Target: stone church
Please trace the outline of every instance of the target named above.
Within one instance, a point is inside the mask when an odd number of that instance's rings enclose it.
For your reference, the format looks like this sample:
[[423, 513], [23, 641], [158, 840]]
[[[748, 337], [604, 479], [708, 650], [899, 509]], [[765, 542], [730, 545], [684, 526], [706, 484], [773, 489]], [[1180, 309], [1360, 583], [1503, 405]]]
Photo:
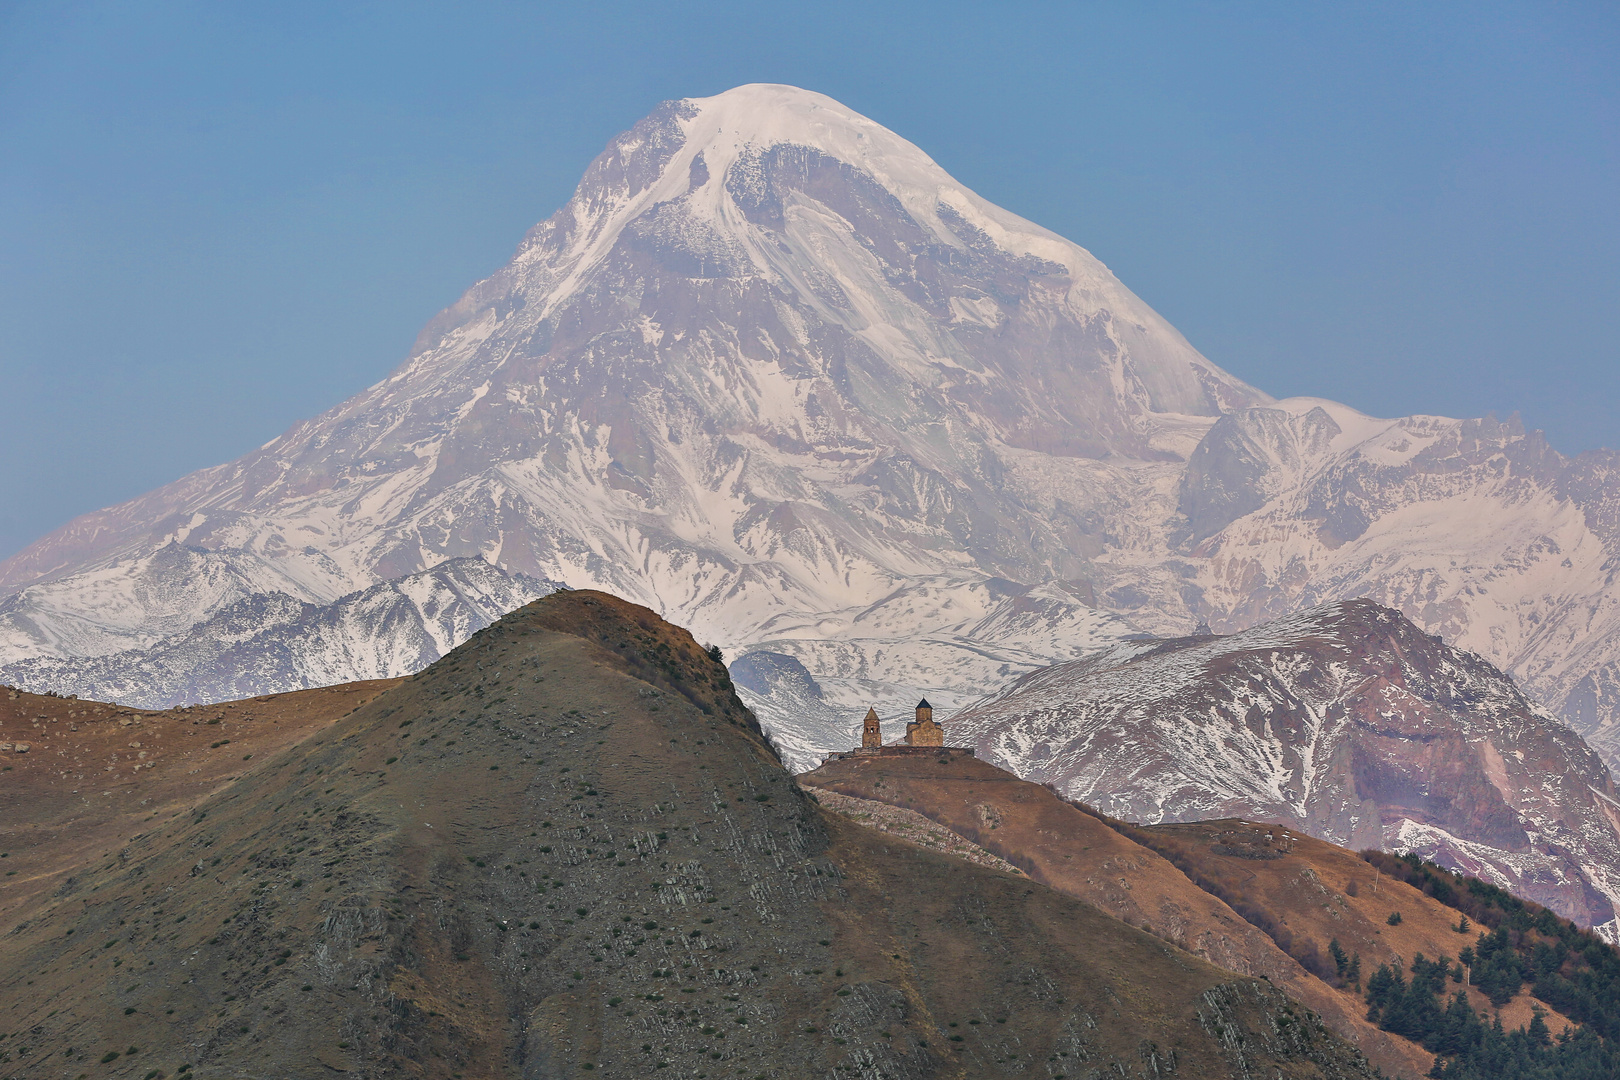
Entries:
[[920, 700], [915, 710], [915, 720], [907, 724], [904, 740], [906, 745], [940, 747], [944, 746], [944, 734], [943, 727], [932, 719], [932, 707], [925, 698]]
[[915, 719], [907, 723], [903, 741], [887, 746], [883, 743], [880, 718], [873, 707], [864, 716], [860, 749], [853, 753], [860, 754], [900, 753], [915, 748], [924, 750], [943, 749], [955, 753], [973, 753], [965, 748], [951, 748], [945, 746], [943, 726], [932, 718], [932, 707], [926, 699], [921, 699], [915, 709]]

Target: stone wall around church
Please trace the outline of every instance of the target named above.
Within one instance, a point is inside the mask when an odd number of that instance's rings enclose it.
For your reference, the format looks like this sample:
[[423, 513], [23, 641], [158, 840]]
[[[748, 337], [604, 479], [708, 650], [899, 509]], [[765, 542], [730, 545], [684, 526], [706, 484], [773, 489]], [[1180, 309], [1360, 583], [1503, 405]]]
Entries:
[[862, 748], [830, 754], [825, 760], [829, 761], [855, 757], [895, 757], [928, 755], [956, 757], [961, 756], [976, 757], [975, 748], [965, 747], [925, 746], [897, 744], [873, 748]]

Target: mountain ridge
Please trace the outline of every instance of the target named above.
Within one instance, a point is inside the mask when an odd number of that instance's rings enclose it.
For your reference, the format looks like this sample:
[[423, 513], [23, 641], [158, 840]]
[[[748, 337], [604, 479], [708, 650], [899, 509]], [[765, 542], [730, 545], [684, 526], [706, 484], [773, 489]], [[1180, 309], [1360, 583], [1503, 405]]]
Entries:
[[951, 735], [1027, 779], [1042, 781], [1114, 817], [1153, 824], [1232, 817], [1276, 822], [1343, 846], [1411, 852], [1512, 889], [1614, 939], [1620, 889], [1620, 804], [1609, 767], [1573, 731], [1536, 705], [1489, 662], [1425, 634], [1399, 613], [1366, 600], [1320, 605], [1235, 634], [1133, 642], [1036, 673], [951, 719]]
[[324, 606], [301, 601], [281, 592], [244, 595], [186, 630], [143, 647], [95, 657], [36, 657], [0, 666], [0, 681], [25, 685], [38, 692], [77, 693], [94, 686], [96, 696], [147, 709], [393, 677], [418, 671], [509, 611], [557, 588], [557, 584], [503, 573], [477, 558], [448, 560], [427, 571], [357, 591]]

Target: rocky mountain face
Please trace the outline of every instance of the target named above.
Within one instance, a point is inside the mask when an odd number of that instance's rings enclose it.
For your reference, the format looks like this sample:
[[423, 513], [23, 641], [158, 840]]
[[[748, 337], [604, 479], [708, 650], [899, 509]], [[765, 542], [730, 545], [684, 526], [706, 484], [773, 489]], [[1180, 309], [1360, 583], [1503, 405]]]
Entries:
[[1325, 604], [1233, 635], [1135, 642], [1034, 674], [952, 719], [948, 737], [978, 747], [982, 756], [1122, 819], [1152, 823], [1239, 817], [1283, 825], [1346, 846], [1411, 852], [1496, 883], [1614, 938], [1620, 893], [1620, 803], [1608, 768], [1579, 736], [1528, 699], [1511, 680], [1484, 660], [1425, 634], [1402, 615], [1366, 600]]
[[[68, 695], [92, 686], [103, 697], [144, 708], [164, 708], [188, 702], [215, 702], [294, 689], [386, 678], [420, 670], [507, 612], [556, 589], [558, 584], [503, 572], [476, 558], [457, 558], [400, 579], [361, 590], [326, 605], [312, 604], [280, 592], [247, 594], [218, 609], [202, 621], [149, 646], [98, 656], [35, 657], [0, 667], [0, 682]], [[207, 554], [168, 549], [160, 555], [184, 563], [206, 560]]]
[[[0, 1065], [16, 1076], [468, 1076], [510, 1078], [713, 1076], [946, 1078], [1048, 1075], [1370, 1078], [1366, 1059], [1268, 982], [1222, 970], [1055, 890], [868, 830], [823, 810], [793, 784], [705, 649], [649, 611], [597, 593], [560, 592], [502, 619], [414, 678], [363, 693], [316, 691], [213, 708], [138, 715], [55, 698], [0, 703], [6, 723], [16, 703], [51, 730], [50, 746], [18, 756], [0, 798], [27, 802], [0, 819], [8, 862], [25, 871], [0, 883]], [[70, 760], [123, 756], [89, 801]]]
[[1613, 765], [1620, 760], [1620, 727], [1616, 726], [1620, 664], [1620, 607], [1613, 587], [1620, 564], [1620, 468], [1611, 450], [1564, 458], [1516, 421], [1454, 420], [1422, 416], [1377, 421], [1330, 402], [1295, 400], [1230, 412], [1213, 425], [1192, 456], [1179, 484], [1177, 539], [1194, 564], [1199, 600], [1192, 606], [1217, 632], [1237, 630], [1338, 597], [1365, 597], [1399, 610], [1424, 630], [1480, 655], [1517, 678], [1531, 696], [1579, 730]]

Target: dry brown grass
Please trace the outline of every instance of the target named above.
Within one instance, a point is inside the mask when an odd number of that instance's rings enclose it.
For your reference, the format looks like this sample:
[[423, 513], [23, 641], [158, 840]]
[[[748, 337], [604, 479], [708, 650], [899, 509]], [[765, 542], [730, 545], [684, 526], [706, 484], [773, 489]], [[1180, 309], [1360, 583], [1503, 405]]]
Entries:
[[[1454, 934], [1455, 912], [1406, 885], [1374, 880], [1372, 869], [1354, 853], [1278, 828], [1232, 821], [1138, 829], [1108, 820], [976, 758], [849, 758], [830, 763], [798, 778], [803, 785], [909, 808], [972, 840], [1042, 881], [1230, 970], [1265, 977], [1320, 1013], [1332, 1028], [1356, 1043], [1388, 1074], [1425, 1076], [1434, 1057], [1418, 1045], [1367, 1024], [1364, 1004], [1355, 989], [1322, 979], [1299, 961], [1321, 957], [1317, 971], [1333, 972], [1327, 944], [1336, 937], [1348, 953], [1361, 952], [1364, 979], [1381, 963], [1450, 955], [1478, 936]], [[1509, 1028], [1529, 1021], [1532, 1005], [1522, 994], [1500, 1013]], [[1385, 926], [1387, 915], [1398, 907], [1404, 912], [1401, 926]], [[1351, 880], [1359, 879], [1361, 896], [1346, 895]], [[1482, 994], [1470, 993], [1476, 1009], [1485, 1003]], [[1567, 1021], [1549, 1015], [1555, 1030]]]
[[[730, 691], [723, 672], [687, 634], [604, 594], [571, 593], [541, 601], [502, 620], [433, 667], [335, 720], [312, 721], [243, 770], [216, 762], [206, 789], [188, 770], [209, 757], [170, 753], [181, 785], [137, 837], [17, 898], [0, 944], [0, 1042], [18, 1076], [138, 1078], [188, 1065], [201, 1080], [247, 1075], [420, 1077], [625, 1076], [758, 1076], [1022, 1077], [1177, 1062], [1180, 1076], [1366, 1077], [1358, 1058], [1263, 982], [1226, 973], [1053, 890], [860, 828], [819, 808], [795, 787]], [[38, 827], [71, 832], [77, 803], [60, 815], [38, 811]]]
[[295, 746], [401, 682], [378, 680], [208, 705], [151, 711], [89, 701], [0, 689], [0, 743], [28, 742], [28, 753], [0, 751], [0, 877], [0, 924], [64, 885], [68, 878], [114, 853], [133, 838], [182, 813], [230, 783], [263, 769], [274, 756]]
[[[1378, 873], [1354, 852], [1283, 828], [1233, 819], [1192, 824], [1154, 826], [1141, 830], [1154, 845], [1174, 845], [1178, 862], [1185, 861], [1195, 876], [1217, 883], [1248, 907], [1270, 912], [1296, 954], [1313, 949], [1329, 971], [1328, 943], [1336, 938], [1347, 954], [1362, 956], [1363, 984], [1377, 966], [1386, 963], [1407, 972], [1415, 955], [1456, 957], [1462, 948], [1476, 944], [1482, 929], [1474, 925], [1465, 933], [1457, 933], [1458, 913], [1411, 886]], [[1569, 1026], [1569, 1020], [1522, 992], [1498, 1010], [1477, 990], [1467, 987], [1470, 1005], [1483, 1016], [1499, 1015], [1508, 1030], [1528, 1025], [1538, 1005], [1554, 1034]], [[1275, 858], [1257, 859], [1222, 853], [1219, 849], [1235, 847], [1270, 851]], [[1339, 993], [1360, 1004], [1361, 996], [1354, 986], [1340, 986]], [[1388, 924], [1394, 912], [1402, 914], [1398, 925]]]

